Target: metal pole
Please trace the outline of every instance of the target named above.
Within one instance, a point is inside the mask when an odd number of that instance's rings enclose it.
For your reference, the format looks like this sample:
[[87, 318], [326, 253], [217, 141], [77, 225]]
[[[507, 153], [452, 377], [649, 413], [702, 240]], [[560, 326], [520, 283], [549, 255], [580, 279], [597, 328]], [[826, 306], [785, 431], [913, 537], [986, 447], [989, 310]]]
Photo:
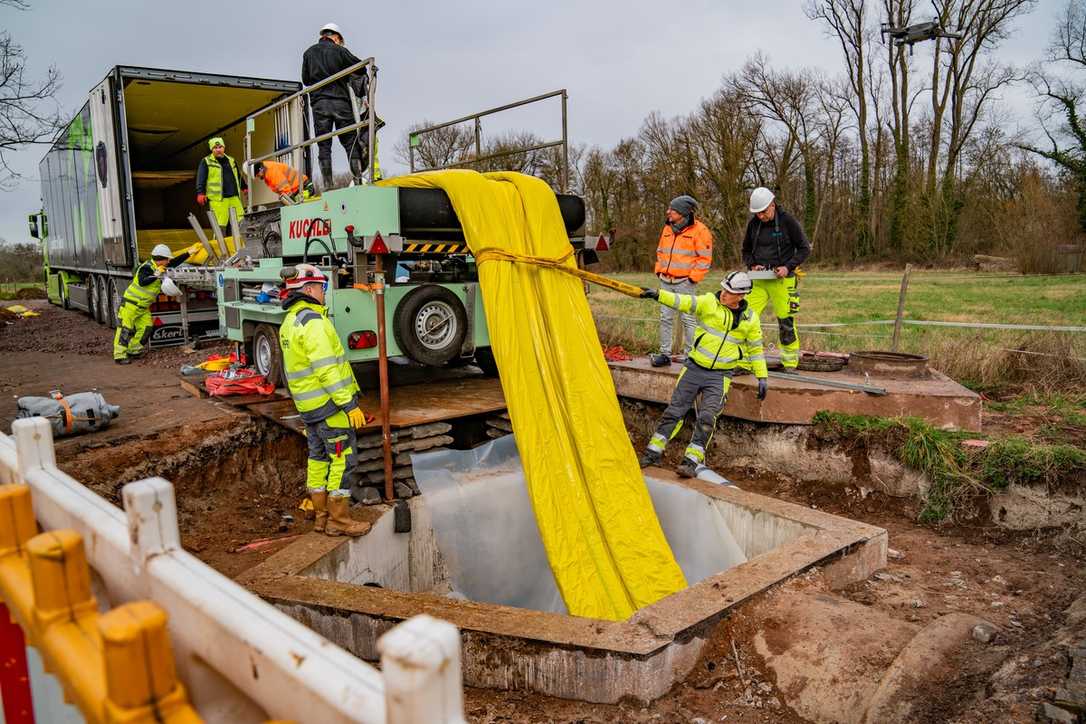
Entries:
[[775, 371], [769, 371], [767, 376], [777, 379], [796, 381], [834, 388], [865, 392], [878, 396], [887, 395], [886, 389], [870, 385], [844, 382], [795, 373]]
[[[366, 68], [369, 81], [367, 85], [367, 106], [368, 138], [369, 182], [373, 183], [377, 180], [375, 176], [376, 162], [375, 113], [374, 106], [375, 100], [376, 68], [373, 64]], [[386, 480], [386, 487], [391, 486], [391, 479], [389, 476]]]
[[386, 331], [384, 299], [384, 284], [383, 255], [376, 255], [375, 266], [376, 277], [374, 287], [378, 332], [380, 410], [382, 431], [384, 466], [385, 496], [386, 501], [391, 501], [395, 498], [393, 482], [390, 421], [390, 412]]
[[561, 188], [563, 193], [568, 192], [569, 184], [569, 164], [568, 141], [568, 129], [567, 106], [568, 95], [564, 88], [561, 93], [562, 119], [562, 143], [563, 165]]
[[891, 350], [897, 353], [899, 346], [899, 341], [905, 307], [905, 303], [911, 267], [907, 262], [904, 272], [900, 288], [899, 297], [892, 337]]
[[482, 156], [481, 151], [481, 125], [480, 118], [476, 116], [474, 124], [475, 152], [475, 159], [477, 160]]

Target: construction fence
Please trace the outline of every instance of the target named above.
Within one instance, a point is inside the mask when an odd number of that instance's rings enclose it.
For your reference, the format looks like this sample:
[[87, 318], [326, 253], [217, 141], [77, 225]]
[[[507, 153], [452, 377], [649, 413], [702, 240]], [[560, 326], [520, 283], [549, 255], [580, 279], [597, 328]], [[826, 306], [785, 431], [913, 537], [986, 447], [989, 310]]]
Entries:
[[460, 633], [450, 623], [418, 615], [391, 630], [378, 642], [382, 672], [360, 660], [229, 580], [181, 548], [173, 486], [159, 477], [124, 485], [122, 511], [57, 468], [51, 428], [43, 417], [15, 420], [11, 437], [0, 433], [0, 654], [0, 695], [6, 724], [38, 722], [259, 722], [271, 719], [304, 722], [363, 722], [375, 724], [463, 723]]

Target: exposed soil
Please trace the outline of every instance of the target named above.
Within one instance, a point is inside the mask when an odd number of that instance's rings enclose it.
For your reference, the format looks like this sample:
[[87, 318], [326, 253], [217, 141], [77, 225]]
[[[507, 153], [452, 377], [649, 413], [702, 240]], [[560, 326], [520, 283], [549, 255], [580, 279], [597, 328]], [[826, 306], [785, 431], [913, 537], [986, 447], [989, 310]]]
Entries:
[[[310, 528], [296, 507], [304, 493], [304, 450], [302, 438], [250, 417], [221, 401], [197, 400], [178, 388], [177, 367], [202, 360], [210, 351], [156, 350], [132, 366], [115, 366], [110, 358], [111, 331], [74, 312], [65, 312], [41, 302], [29, 302], [42, 316], [0, 325], [0, 393], [10, 397], [0, 408], [0, 422], [6, 430], [15, 414], [14, 398], [61, 388], [67, 392], [97, 389], [123, 411], [108, 430], [58, 441], [57, 454], [62, 468], [114, 502], [122, 483], [156, 474], [175, 482], [185, 547], [230, 577], [262, 561], [283, 544], [245, 553], [232, 552], [253, 539], [292, 535]], [[903, 621], [923, 625], [948, 612], [965, 612], [985, 618], [1000, 627], [991, 644], [969, 643], [954, 661], [949, 683], [926, 693], [914, 721], [1035, 721], [1042, 701], [1051, 700], [1067, 672], [1067, 644], [1086, 638], [1086, 605], [1074, 603], [1086, 585], [1082, 543], [1057, 530], [1017, 535], [985, 525], [934, 528], [917, 524], [918, 501], [892, 498], [850, 486], [799, 485], [727, 467], [727, 440], [715, 440], [711, 465], [745, 489], [854, 518], [888, 529], [892, 554], [886, 570], [838, 595]], [[466, 689], [467, 718], [474, 722], [801, 722], [751, 644], [760, 601], [755, 600], [718, 626], [692, 674], [654, 704], [593, 705], [524, 693]], [[631, 434], [638, 449], [645, 443], [657, 410], [644, 408]], [[820, 576], [815, 572], [787, 585], [821, 587]], [[664, 464], [676, 465], [679, 445], [672, 444]], [[774, 631], [762, 629], [763, 636], [772, 643]]]

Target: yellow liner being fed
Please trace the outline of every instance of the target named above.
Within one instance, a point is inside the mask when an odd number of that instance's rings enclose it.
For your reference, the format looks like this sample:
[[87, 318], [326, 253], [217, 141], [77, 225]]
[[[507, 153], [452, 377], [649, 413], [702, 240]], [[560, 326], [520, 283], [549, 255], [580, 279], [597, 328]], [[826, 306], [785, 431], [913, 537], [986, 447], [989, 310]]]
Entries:
[[479, 279], [491, 341], [540, 533], [558, 588], [571, 615], [613, 620], [625, 620], [635, 611], [687, 586], [660, 526], [623, 421], [616, 394], [580, 280], [544, 266], [511, 262], [501, 254], [536, 257], [574, 267], [571, 248], [554, 192], [541, 179], [513, 172], [480, 173], [464, 170], [446, 170], [390, 179], [380, 185], [441, 188], [447, 193], [458, 216], [468, 245], [479, 261]]

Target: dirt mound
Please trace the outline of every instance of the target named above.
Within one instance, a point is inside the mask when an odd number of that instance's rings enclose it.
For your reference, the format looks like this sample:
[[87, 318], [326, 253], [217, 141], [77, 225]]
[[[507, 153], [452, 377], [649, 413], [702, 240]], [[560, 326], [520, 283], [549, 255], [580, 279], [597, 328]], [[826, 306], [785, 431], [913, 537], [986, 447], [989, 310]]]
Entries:
[[14, 298], [18, 300], [46, 299], [47, 297], [45, 290], [40, 287], [25, 287], [20, 289], [15, 293]]

